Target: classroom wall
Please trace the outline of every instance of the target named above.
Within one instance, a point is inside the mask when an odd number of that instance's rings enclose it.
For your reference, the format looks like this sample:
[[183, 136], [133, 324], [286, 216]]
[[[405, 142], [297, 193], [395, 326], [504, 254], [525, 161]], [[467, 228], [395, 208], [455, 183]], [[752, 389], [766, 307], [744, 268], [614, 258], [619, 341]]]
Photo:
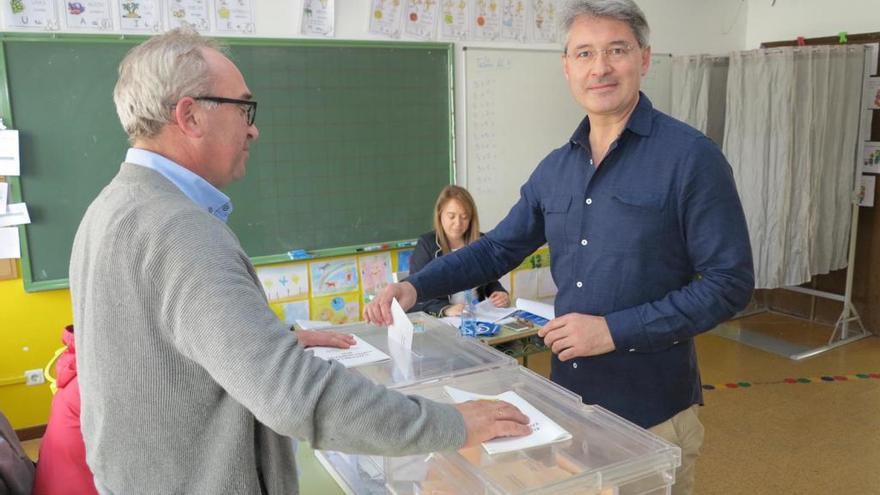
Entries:
[[[47, 385], [28, 387], [24, 385], [24, 371], [43, 367], [60, 345], [61, 329], [72, 321], [68, 290], [63, 290], [26, 294], [22, 287], [22, 280], [0, 281], [0, 408], [17, 429], [45, 424], [51, 399]], [[743, 43], [747, 7], [745, 0], [733, 2], [726, 0], [641, 0], [641, 4], [653, 28], [652, 45], [655, 52], [685, 53], [721, 53], [740, 48]], [[256, 0], [257, 37], [298, 38], [301, 1], [281, 2], [274, 0]], [[336, 39], [383, 39], [367, 33], [370, 4], [369, 0], [336, 0]], [[506, 46], [511, 48], [558, 49], [558, 44], [516, 44], [484, 43], [490, 46]], [[459, 177], [463, 171], [462, 151], [457, 156]], [[461, 50], [456, 50], [456, 68], [461, 66]]]
[[773, 6], [770, 0], [748, 0], [747, 24], [744, 49], [756, 49], [764, 42], [796, 39], [799, 35], [806, 38], [832, 36], [842, 31], [850, 33], [863, 33], [880, 31], [880, 3], [876, 0], [848, 0], [844, 2], [823, 0], [777, 0]]

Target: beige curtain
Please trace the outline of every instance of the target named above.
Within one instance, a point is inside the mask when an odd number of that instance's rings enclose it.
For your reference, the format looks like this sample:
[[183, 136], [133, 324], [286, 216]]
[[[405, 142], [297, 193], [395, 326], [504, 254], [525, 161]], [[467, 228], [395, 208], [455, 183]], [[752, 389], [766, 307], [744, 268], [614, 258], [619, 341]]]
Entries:
[[756, 288], [772, 288], [802, 284], [815, 275], [846, 267], [851, 214], [851, 200], [856, 178], [859, 112], [865, 57], [863, 45], [781, 48], [731, 53], [727, 89], [723, 150], [732, 166], [748, 222], [755, 264]]

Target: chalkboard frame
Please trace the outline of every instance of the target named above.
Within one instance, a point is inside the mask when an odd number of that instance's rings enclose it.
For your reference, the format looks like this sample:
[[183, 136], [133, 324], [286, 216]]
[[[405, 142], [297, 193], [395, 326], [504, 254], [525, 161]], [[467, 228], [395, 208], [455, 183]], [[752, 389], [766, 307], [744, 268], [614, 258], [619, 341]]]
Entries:
[[[227, 46], [270, 46], [382, 48], [442, 50], [446, 52], [446, 63], [448, 102], [448, 173], [449, 183], [455, 183], [455, 81], [453, 44], [440, 42], [358, 41], [346, 40], [212, 37]], [[24, 42], [93, 43], [108, 43], [131, 44], [147, 40], [147, 35], [104, 35], [44, 33], [0, 33], [0, 117], [7, 128], [15, 129], [15, 119], [12, 110], [10, 91], [7, 73], [6, 41]], [[372, 253], [414, 246], [416, 239], [398, 239], [312, 250], [305, 252], [298, 250], [250, 258], [254, 266], [309, 259], [315, 259], [356, 254], [364, 252]], [[21, 253], [21, 271], [25, 292], [68, 289], [69, 281], [67, 277], [48, 280], [35, 280], [26, 225], [19, 226]], [[10, 185], [10, 202], [24, 202], [21, 177], [11, 176], [6, 178]]]

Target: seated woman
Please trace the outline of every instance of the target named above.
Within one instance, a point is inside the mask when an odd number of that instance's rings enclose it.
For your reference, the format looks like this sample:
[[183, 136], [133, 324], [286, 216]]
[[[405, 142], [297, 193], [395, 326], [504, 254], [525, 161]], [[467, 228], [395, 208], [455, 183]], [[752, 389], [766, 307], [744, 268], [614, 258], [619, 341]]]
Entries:
[[[417, 273], [432, 260], [461, 248], [475, 241], [480, 237], [478, 216], [473, 198], [467, 190], [459, 186], [449, 185], [441, 191], [435, 205], [434, 222], [434, 230], [423, 235], [419, 239], [410, 260], [410, 274]], [[466, 303], [466, 290], [452, 295], [420, 301], [409, 311], [422, 311], [435, 316], [459, 316]], [[497, 307], [507, 307], [510, 302], [509, 295], [497, 280], [473, 289], [479, 301], [488, 299]]]

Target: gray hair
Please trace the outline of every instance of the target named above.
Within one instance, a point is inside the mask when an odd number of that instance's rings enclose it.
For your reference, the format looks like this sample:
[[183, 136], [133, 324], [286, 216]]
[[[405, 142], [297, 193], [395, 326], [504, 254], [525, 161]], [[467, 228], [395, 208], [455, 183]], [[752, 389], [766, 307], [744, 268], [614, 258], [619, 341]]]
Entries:
[[650, 29], [644, 14], [635, 2], [631, 0], [577, 0], [569, 2], [563, 11], [560, 24], [563, 32], [565, 33], [564, 50], [567, 50], [568, 39], [570, 30], [576, 19], [581, 16], [612, 19], [626, 23], [631, 29], [640, 47], [645, 49], [649, 44]]
[[119, 77], [114, 89], [113, 97], [119, 119], [131, 143], [143, 138], [152, 138], [158, 135], [163, 127], [172, 120], [172, 109], [179, 99], [185, 96], [198, 96], [206, 94], [211, 90], [212, 76], [202, 53], [202, 49], [213, 49], [224, 52], [224, 48], [215, 41], [204, 37], [191, 28], [185, 27], [175, 29], [154, 37], [130, 50], [118, 67]]

